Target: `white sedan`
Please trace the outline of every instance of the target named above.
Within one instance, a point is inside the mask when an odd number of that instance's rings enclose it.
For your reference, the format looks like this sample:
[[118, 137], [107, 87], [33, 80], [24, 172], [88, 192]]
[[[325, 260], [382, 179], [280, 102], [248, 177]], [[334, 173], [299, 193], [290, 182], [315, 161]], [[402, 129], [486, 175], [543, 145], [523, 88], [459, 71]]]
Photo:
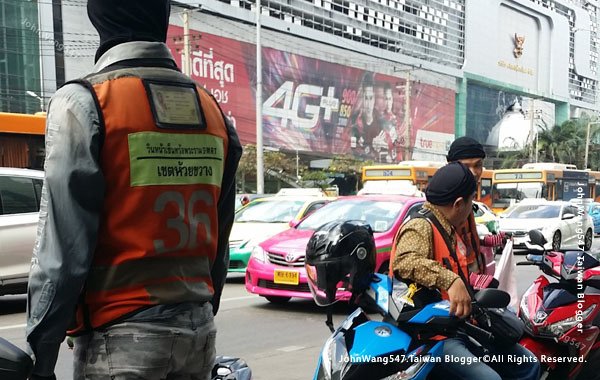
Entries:
[[516, 205], [508, 212], [501, 215], [500, 222], [500, 231], [513, 233], [514, 248], [536, 248], [530, 245], [528, 231], [534, 229], [540, 230], [548, 242], [544, 248], [554, 250], [571, 248], [576, 249], [583, 248], [589, 251], [593, 242], [593, 223], [584, 206], [579, 207], [575, 204], [562, 201], [547, 201], [539, 200], [535, 202], [529, 202]]

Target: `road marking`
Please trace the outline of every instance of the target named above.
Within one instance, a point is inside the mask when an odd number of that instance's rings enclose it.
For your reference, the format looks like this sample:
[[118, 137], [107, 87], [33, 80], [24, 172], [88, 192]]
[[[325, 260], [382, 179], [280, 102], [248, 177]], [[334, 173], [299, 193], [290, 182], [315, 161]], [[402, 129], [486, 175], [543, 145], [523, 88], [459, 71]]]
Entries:
[[280, 348], [276, 349], [279, 351], [288, 352], [298, 351], [307, 348], [304, 346], [288, 346]]
[[[249, 299], [257, 299], [259, 298], [255, 295], [250, 295], [252, 296], [231, 297], [233, 298], [222, 299], [221, 302], [234, 301]], [[23, 328], [27, 326], [26, 324], [17, 324], [19, 325], [0, 326], [0, 331], [6, 330], [17, 329]]]
[[255, 295], [253, 295], [249, 296], [233, 297], [231, 298], [221, 299], [221, 302], [233, 301], [240, 300], [248, 299], [259, 298]]
[[0, 327], [0, 331], [3, 330], [17, 329], [26, 327], [26, 324], [21, 324], [17, 325], [5, 326]]

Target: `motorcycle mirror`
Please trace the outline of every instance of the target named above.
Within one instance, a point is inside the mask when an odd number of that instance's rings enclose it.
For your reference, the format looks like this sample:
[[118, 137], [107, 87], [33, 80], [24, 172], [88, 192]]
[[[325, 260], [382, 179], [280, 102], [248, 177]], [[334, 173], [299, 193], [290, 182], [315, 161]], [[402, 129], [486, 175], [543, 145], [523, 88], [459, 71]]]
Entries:
[[476, 293], [474, 297], [477, 304], [485, 308], [502, 308], [507, 307], [510, 302], [510, 295], [506, 292], [502, 290], [490, 288], [480, 290]]
[[527, 260], [534, 263], [541, 263], [543, 259], [543, 255], [535, 254], [527, 254], [526, 259]]
[[0, 379], [7, 380], [24, 380], [28, 378], [33, 369], [33, 362], [30, 356], [20, 349], [3, 338], [0, 338]]
[[528, 232], [531, 244], [537, 245], [543, 247], [547, 242], [547, 241], [541, 232], [542, 231], [536, 230], [530, 230], [529, 233]]

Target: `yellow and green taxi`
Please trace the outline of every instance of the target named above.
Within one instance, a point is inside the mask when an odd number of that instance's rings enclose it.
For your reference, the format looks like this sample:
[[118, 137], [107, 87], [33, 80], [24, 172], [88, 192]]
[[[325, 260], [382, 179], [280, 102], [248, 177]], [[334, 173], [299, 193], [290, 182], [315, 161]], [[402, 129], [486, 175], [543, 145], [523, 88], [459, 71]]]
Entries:
[[497, 233], [499, 230], [499, 218], [494, 214], [490, 208], [483, 203], [479, 202], [472, 202], [477, 206], [477, 210], [474, 211], [475, 221], [477, 224], [481, 224], [486, 226], [488, 230], [492, 233]]
[[236, 211], [233, 225], [229, 240], [230, 257], [229, 272], [239, 272], [244, 273], [253, 248], [261, 242], [280, 232], [285, 230], [309, 214], [318, 209], [335, 198], [322, 195], [299, 196], [289, 195], [277, 195], [272, 197], [256, 199]]

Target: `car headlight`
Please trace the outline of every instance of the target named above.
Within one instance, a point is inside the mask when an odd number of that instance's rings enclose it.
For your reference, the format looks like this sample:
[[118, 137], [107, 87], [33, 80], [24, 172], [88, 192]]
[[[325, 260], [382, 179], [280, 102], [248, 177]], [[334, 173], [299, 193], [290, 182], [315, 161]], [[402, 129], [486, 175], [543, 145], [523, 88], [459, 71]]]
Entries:
[[540, 332], [544, 332], [555, 336], [560, 336], [571, 329], [579, 323], [587, 319], [596, 308], [596, 304], [593, 304], [578, 316], [570, 317], [566, 319], [559, 321], [544, 327], [540, 328]]
[[259, 246], [255, 246], [252, 250], [251, 256], [255, 259], [263, 263], [265, 263], [267, 261], [267, 257], [266, 252], [263, 248]]
[[351, 364], [348, 352], [345, 343], [343, 334], [335, 334], [327, 340], [323, 348], [321, 364], [322, 367], [320, 372], [322, 373], [324, 379], [331, 380], [332, 378], [341, 379]]

